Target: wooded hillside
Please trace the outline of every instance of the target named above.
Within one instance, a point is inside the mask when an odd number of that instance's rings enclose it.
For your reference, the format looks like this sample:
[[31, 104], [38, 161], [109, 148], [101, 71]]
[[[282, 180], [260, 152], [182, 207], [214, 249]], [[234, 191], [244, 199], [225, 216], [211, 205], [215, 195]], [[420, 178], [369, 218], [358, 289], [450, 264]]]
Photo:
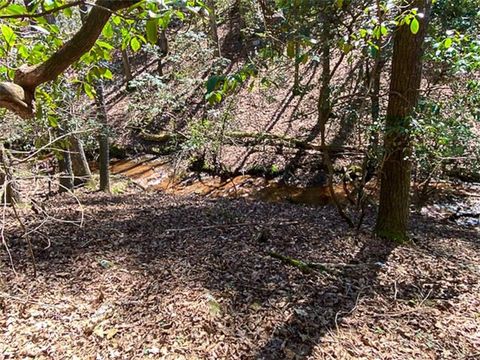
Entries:
[[476, 0], [396, 0], [392, 1], [306, 0], [0, 0], [0, 178], [2, 206], [0, 237], [2, 241], [0, 296], [3, 333], [0, 348], [2, 358], [157, 359], [374, 359], [378, 358], [473, 359], [480, 356], [479, 290], [480, 170], [480, 2]]

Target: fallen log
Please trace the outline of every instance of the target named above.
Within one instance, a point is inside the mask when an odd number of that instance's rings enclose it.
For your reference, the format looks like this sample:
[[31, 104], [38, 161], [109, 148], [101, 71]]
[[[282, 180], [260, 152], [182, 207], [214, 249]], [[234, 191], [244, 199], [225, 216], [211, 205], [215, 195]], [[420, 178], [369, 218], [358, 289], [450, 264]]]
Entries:
[[[327, 145], [323, 146], [319, 144], [310, 143], [300, 139], [269, 133], [232, 132], [224, 134], [223, 144], [226, 145], [257, 146], [262, 145], [291, 148], [321, 152], [327, 151], [333, 154], [349, 154], [356, 155], [363, 154], [363, 150], [350, 146], [345, 146]], [[172, 140], [178, 140], [179, 138], [188, 139], [185, 135], [176, 133], [171, 133], [163, 131], [157, 134], [153, 134], [142, 130], [140, 133], [140, 137], [147, 141], [162, 143], [166, 143]]]

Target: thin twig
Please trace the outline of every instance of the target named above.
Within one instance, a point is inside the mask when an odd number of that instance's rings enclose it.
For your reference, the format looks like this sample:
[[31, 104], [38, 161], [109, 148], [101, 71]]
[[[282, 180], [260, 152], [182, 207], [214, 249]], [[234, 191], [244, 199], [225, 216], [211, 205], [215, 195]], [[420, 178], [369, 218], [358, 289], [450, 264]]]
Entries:
[[11, 163], [18, 164], [23, 163], [28, 161], [32, 158], [34, 157], [41, 152], [48, 148], [53, 144], [58, 141], [75, 134], [90, 132], [92, 130], [80, 130], [78, 131], [73, 131], [62, 135], [50, 141], [50, 142], [36, 150], [36, 151], [30, 154], [30, 155], [23, 159], [19, 159]]
[[292, 225], [299, 224], [299, 221], [287, 221], [289, 222], [275, 223], [265, 223], [249, 222], [241, 223], [227, 224], [223, 224], [204, 226], [198, 227], [198, 226], [182, 228], [176, 228], [166, 229], [165, 232], [182, 232], [196, 230], [201, 230], [221, 228], [241, 227], [246, 226], [279, 226]]
[[5, 181], [2, 187], [3, 206], [2, 219], [2, 225], [0, 231], [0, 237], [8, 255], [10, 264], [13, 271], [15, 275], [18, 275], [14, 264], [12, 255], [7, 243], [4, 232], [5, 232], [6, 218], [7, 201], [6, 190], [8, 185], [8, 181]]
[[31, 258], [33, 269], [35, 279], [37, 275], [37, 268], [34, 253], [32, 244], [29, 236], [27, 236], [27, 229], [24, 223], [18, 213], [16, 206], [15, 201], [12, 201], [11, 205], [15, 216], [21, 227], [24, 233], [23, 237], [24, 237], [27, 243], [29, 252]]

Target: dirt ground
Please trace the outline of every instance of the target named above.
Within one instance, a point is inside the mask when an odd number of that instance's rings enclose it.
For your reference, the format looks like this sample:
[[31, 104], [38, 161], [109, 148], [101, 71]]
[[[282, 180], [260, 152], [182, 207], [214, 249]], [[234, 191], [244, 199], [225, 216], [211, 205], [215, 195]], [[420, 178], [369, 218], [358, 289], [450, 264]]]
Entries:
[[[444, 220], [415, 215], [412, 226], [414, 245], [394, 246], [369, 235], [374, 219], [370, 216], [359, 234], [343, 224], [333, 208], [235, 199], [208, 199], [204, 197], [175, 197], [156, 192], [146, 193], [132, 191], [123, 195], [109, 196], [96, 193], [80, 194], [84, 217], [83, 228], [65, 220], [79, 220], [81, 212], [76, 200], [66, 195], [53, 197], [44, 205], [49, 217], [39, 232], [31, 234], [36, 259], [37, 277], [33, 277], [25, 239], [8, 211], [5, 235], [17, 274], [13, 272], [6, 251], [1, 252], [0, 327], [0, 358], [7, 359], [441, 359], [480, 359], [480, 239], [478, 227], [462, 227]], [[273, 256], [280, 255], [324, 266], [305, 271]], [[42, 221], [30, 216], [26, 224], [31, 230]]]

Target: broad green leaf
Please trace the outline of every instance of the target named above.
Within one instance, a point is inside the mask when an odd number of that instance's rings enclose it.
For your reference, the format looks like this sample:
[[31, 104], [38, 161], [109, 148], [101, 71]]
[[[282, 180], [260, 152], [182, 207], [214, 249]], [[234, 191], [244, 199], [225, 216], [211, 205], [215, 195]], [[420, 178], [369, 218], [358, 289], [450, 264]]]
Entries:
[[150, 44], [156, 44], [158, 39], [158, 19], [151, 19], [147, 21], [146, 26], [146, 31], [147, 39]]
[[57, 128], [59, 124], [58, 122], [58, 118], [55, 116], [49, 115], [48, 118], [49, 123], [50, 127], [55, 128]]
[[224, 76], [220, 76], [214, 75], [216, 76], [212, 76], [207, 80], [206, 85], [207, 89], [207, 93], [210, 93], [217, 89], [217, 88], [221, 82], [225, 80], [225, 78]]
[[16, 36], [12, 28], [5, 24], [2, 24], [1, 27], [1, 31], [4, 38], [8, 45], [11, 47], [14, 45]]
[[220, 92], [216, 91], [211, 93], [210, 93], [206, 95], [206, 100], [210, 102], [209, 103], [213, 105], [213, 104], [220, 103], [222, 99], [222, 96]]
[[112, 20], [115, 25], [120, 25], [120, 24], [122, 20], [119, 16], [114, 16], [113, 15]]
[[451, 47], [453, 43], [453, 39], [449, 37], [450, 38], [445, 39], [444, 43], [444, 47], [447, 49]]
[[22, 14], [27, 12], [27, 10], [25, 7], [18, 4], [14, 4], [10, 5], [6, 8], [2, 11], [4, 11], [8, 14], [15, 15]]
[[111, 23], [112, 22], [108, 22], [105, 26], [103, 30], [102, 29], [102, 34], [105, 38], [110, 39], [114, 36], [114, 32], [113, 27]]
[[414, 17], [410, 23], [410, 29], [413, 34], [417, 34], [419, 30], [420, 26], [419, 21], [415, 18]]
[[103, 78], [109, 80], [110, 80], [114, 77], [113, 76], [112, 72], [108, 69], [107, 68], [103, 74]]
[[22, 58], [26, 59], [29, 58], [29, 52], [25, 45], [20, 45], [18, 48], [18, 52]]
[[93, 99], [95, 95], [95, 91], [92, 86], [88, 83], [84, 82], [83, 85], [84, 92], [86, 93], [89, 98]]
[[140, 44], [139, 40], [135, 37], [131, 39], [130, 44], [131, 48], [133, 52], [137, 52], [141, 47], [141, 42]]
[[96, 44], [100, 47], [107, 50], [111, 50], [114, 49], [114, 46], [106, 42], [102, 41], [97, 41]]

